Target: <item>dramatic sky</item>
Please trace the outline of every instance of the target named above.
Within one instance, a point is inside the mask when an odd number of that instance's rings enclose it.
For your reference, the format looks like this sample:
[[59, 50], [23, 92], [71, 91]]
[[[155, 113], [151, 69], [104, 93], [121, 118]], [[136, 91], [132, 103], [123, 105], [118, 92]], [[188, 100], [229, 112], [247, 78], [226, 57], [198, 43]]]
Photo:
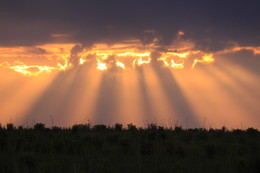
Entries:
[[76, 123], [100, 123], [112, 125], [117, 122], [125, 124], [133, 123], [139, 126], [145, 126], [149, 123], [155, 123], [168, 127], [176, 125], [191, 128], [197, 127], [218, 128], [225, 126], [229, 128], [245, 128], [249, 127], [260, 128], [260, 0], [232, 0], [220, 1], [210, 0], [86, 0], [82, 1], [62, 0], [46, 0], [42, 1], [28, 0], [0, 0], [0, 124], [11, 122], [20, 125], [29, 126], [38, 121], [49, 125], [69, 126]]

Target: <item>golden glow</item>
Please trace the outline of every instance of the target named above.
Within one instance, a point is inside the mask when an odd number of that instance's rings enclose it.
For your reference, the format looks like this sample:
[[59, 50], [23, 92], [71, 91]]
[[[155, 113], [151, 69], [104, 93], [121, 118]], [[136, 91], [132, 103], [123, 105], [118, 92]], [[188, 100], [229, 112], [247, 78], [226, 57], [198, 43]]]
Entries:
[[214, 63], [215, 61], [215, 60], [212, 56], [214, 55], [210, 54], [208, 55], [203, 56], [201, 60], [197, 59], [194, 59], [194, 64], [193, 62], [192, 69], [193, 69], [197, 63], [206, 63], [204, 64]]
[[70, 54], [70, 49], [76, 44], [46, 44], [41, 46], [33, 47], [24, 47], [4, 48], [0, 48], [0, 60], [5, 61], [0, 63], [3, 68], [7, 68], [26, 76], [36, 76], [41, 74], [45, 72], [51, 72], [54, 70], [59, 70], [63, 71], [68, 69], [72, 66], [68, 62]]
[[133, 52], [123, 52], [125, 53], [121, 53], [115, 54], [120, 57], [121, 56], [127, 56], [140, 57], [144, 57], [148, 56], [146, 57], [150, 56], [150, 52], [141, 53]]
[[238, 46], [238, 43], [237, 45], [236, 43], [237, 46], [234, 47], [229, 49], [226, 49], [222, 51], [217, 52], [217, 54], [224, 54], [238, 52], [243, 50], [252, 51], [254, 55], [256, 55], [260, 54], [260, 47], [248, 47]]
[[169, 64], [165, 59], [161, 59], [159, 60], [163, 61], [165, 66], [168, 67], [175, 69], [183, 69], [184, 67], [184, 63], [174, 63], [176, 62], [172, 59]]
[[256, 56], [256, 54], [260, 54], [260, 47], [236, 47], [232, 50], [235, 51], [245, 50], [249, 50], [252, 51]]
[[9, 66], [9, 63], [8, 62], [4, 62], [0, 64], [0, 67], [4, 67]]
[[[152, 43], [144, 44], [140, 40], [134, 39], [111, 44], [97, 43], [85, 48], [81, 46], [79, 52], [71, 51], [75, 44], [48, 44], [29, 47], [0, 47], [0, 121], [6, 123], [19, 112], [20, 116], [28, 122], [46, 120], [42, 123], [50, 124], [49, 113], [60, 118], [54, 119], [55, 125], [70, 125], [76, 123], [86, 123], [88, 118], [97, 119], [97, 117], [110, 125], [114, 122], [125, 123], [132, 123], [144, 126], [151, 122], [170, 127], [178, 123], [184, 127], [192, 127], [192, 120], [203, 121], [206, 116], [208, 125], [202, 127], [209, 127], [211, 122], [213, 128], [225, 125], [229, 127], [239, 127], [241, 121], [259, 128], [259, 119], [256, 115], [260, 110], [258, 105], [260, 93], [259, 88], [259, 77], [251, 72], [224, 60], [220, 58], [217, 65], [208, 65], [208, 68], [200, 68], [200, 70], [190, 70], [200, 63], [210, 64], [215, 62], [215, 58], [225, 53], [232, 53], [243, 50], [250, 51], [255, 54], [260, 54], [260, 47], [242, 47], [238, 45], [227, 50], [211, 53], [198, 50], [195, 43], [184, 39], [185, 31], [179, 31], [176, 38], [171, 45], [160, 45], [160, 38], [155, 38]], [[67, 35], [53, 34], [52, 37], [68, 37]], [[36, 77], [22, 77], [18, 74], [26, 76], [38, 76]], [[140, 66], [143, 70], [136, 70]], [[158, 68], [166, 68], [159, 71]], [[223, 124], [227, 120], [229, 124]], [[152, 33], [156, 31], [145, 31]]]
[[180, 53], [172, 52], [167, 52], [166, 55], [171, 56], [176, 56], [181, 58], [185, 58], [191, 53], [189, 52]]
[[203, 63], [214, 63], [215, 61], [215, 60], [212, 56], [214, 55], [211, 54], [209, 55], [207, 55], [203, 56], [202, 61], [203, 59]]
[[185, 33], [183, 31], [179, 31], [177, 35], [180, 36], [184, 35]]
[[80, 62], [79, 62], [81, 65], [85, 63], [87, 61], [84, 59], [80, 58]]
[[148, 58], [148, 60], [144, 60], [141, 58], [137, 58], [139, 59], [135, 59], [133, 62], [133, 65], [134, 67], [136, 63], [138, 66], [139, 66], [143, 64], [149, 64], [151, 62], [151, 58]]
[[2, 64], [4, 65], [8, 68], [13, 70], [26, 76], [36, 76], [40, 74], [41, 73], [46, 72], [50, 72], [55, 69], [55, 67], [45, 66], [33, 65], [29, 65], [29, 66], [19, 61], [14, 61], [16, 62], [12, 65], [8, 64], [7, 62]]
[[[244, 47], [238, 46], [212, 54], [208, 54], [200, 50], [195, 50], [195, 43], [190, 41], [186, 41], [180, 38], [175, 40], [172, 45], [164, 47], [163, 51], [158, 51], [156, 43], [152, 43], [148, 45], [143, 45], [140, 40], [127, 40], [120, 43], [110, 45], [106, 44], [95, 44], [89, 48], [85, 48], [77, 54], [78, 58], [78, 64], [82, 65], [96, 59], [100, 59], [97, 63], [97, 69], [102, 70], [106, 70], [115, 66], [124, 69], [151, 63], [151, 53], [155, 51], [161, 55], [153, 60], [156, 61], [162, 61], [167, 68], [176, 69], [194, 69], [197, 63], [211, 64], [215, 62], [214, 56], [218, 54], [229, 53], [245, 50], [251, 51], [255, 54], [260, 54], [260, 47]], [[70, 58], [71, 48], [76, 45], [74, 44], [50, 44], [40, 45], [36, 47], [16, 47], [12, 48], [0, 47], [0, 67], [4, 68], [8, 68], [16, 72], [18, 72], [24, 75], [31, 76], [42, 74], [44, 72], [50, 72], [54, 70], [64, 71], [75, 67], [71, 63]], [[184, 31], [179, 31], [178, 35], [180, 36], [184, 35]], [[194, 61], [191, 66], [190, 61]], [[20, 62], [18, 65], [16, 61]], [[155, 39], [155, 41], [159, 39]]]
[[59, 63], [57, 65], [59, 70], [64, 71], [70, 68], [71, 66], [72, 65], [68, 63], [68, 59], [63, 60], [65, 61], [64, 65], [63, 65]]
[[[97, 69], [102, 71], [107, 69], [113, 67], [113, 63], [118, 67], [124, 69], [127, 67], [135, 66], [136, 65], [140, 66], [144, 64], [149, 64], [151, 61], [151, 57], [152, 47], [145, 47], [138, 42], [134, 41], [127, 44], [117, 44], [110, 46], [103, 44], [96, 44], [92, 46], [89, 50], [84, 49], [83, 51], [78, 53], [79, 58], [78, 60], [79, 66], [91, 60], [87, 58], [91, 56], [96, 58], [97, 62]], [[46, 50], [47, 54], [41, 56], [51, 61], [58, 61], [54, 64], [50, 66], [44, 65], [27, 65], [23, 62], [21, 67], [16, 66], [8, 69], [12, 69], [15, 71], [25, 75], [38, 75], [43, 72], [49, 72], [53, 70], [64, 71], [73, 67], [73, 66], [69, 61], [70, 55], [69, 48], [73, 47], [71, 44], [65, 45], [66, 49], [62, 48], [58, 49], [56, 46], [64, 47], [64, 45], [52, 45], [50, 44], [37, 47]], [[165, 66], [170, 68], [177, 69], [183, 69], [185, 66], [185, 61], [190, 58], [194, 55], [203, 54], [201, 51], [186, 51], [182, 52], [178, 51], [174, 51], [169, 48], [170, 51], [161, 53], [161, 56], [156, 59], [155, 60], [164, 62]], [[212, 55], [204, 55], [202, 60], [195, 59], [192, 67], [193, 69], [197, 62], [206, 63], [210, 63], [214, 62], [214, 58], [212, 58]], [[28, 67], [32, 68], [34, 67], [40, 69], [36, 72], [30, 72]], [[5, 52], [9, 53], [16, 50], [6, 49]], [[22, 52], [22, 47], [15, 51]]]
[[[192, 51], [188, 52], [169, 52], [163, 53], [161, 57], [157, 60], [162, 61], [163, 61], [163, 62], [166, 68], [167, 67], [174, 69], [184, 69], [185, 65], [185, 59], [188, 59], [188, 56], [192, 54], [194, 54], [194, 52]], [[195, 52], [198, 53], [200, 52]]]
[[[148, 45], [143, 45], [140, 40], [128, 40], [118, 43], [110, 45], [102, 43], [103, 44], [95, 44], [89, 48], [85, 48], [77, 54], [78, 58], [78, 64], [82, 65], [89, 62], [93, 59], [97, 59], [101, 60], [97, 64], [97, 69], [102, 70], [106, 70], [113, 67], [114, 65], [123, 69], [134, 67], [137, 65], [140, 66], [144, 64], [149, 64], [151, 61], [151, 53], [155, 51], [161, 55], [153, 60], [158, 61], [162, 61], [166, 67], [173, 69], [194, 69], [197, 63], [211, 64], [215, 62], [214, 56], [225, 53], [230, 53], [245, 50], [251, 51], [255, 54], [260, 54], [260, 47], [244, 47], [238, 46], [222, 51], [217, 52], [213, 54], [208, 54], [200, 50], [195, 50], [195, 43], [179, 38], [169, 46], [165, 46], [162, 52], [157, 50], [160, 46], [156, 45], [156, 38], [155, 42]], [[65, 71], [74, 67], [70, 60], [70, 52], [75, 43], [69, 44], [50, 44], [40, 45], [36, 47], [0, 47], [0, 68], [7, 68], [25, 75], [33, 76], [41, 74], [44, 72], [50, 72], [55, 70], [60, 71]], [[185, 34], [183, 31], [179, 31], [176, 35], [181, 36]], [[194, 61], [191, 66], [190, 61]]]
[[171, 67], [177, 69], [183, 69], [184, 68], [184, 64], [180, 63], [175, 63], [174, 60], [171, 60]]
[[[38, 47], [46, 50], [44, 54], [26, 52], [26, 48], [10, 48], [3, 50], [3, 54], [0, 54], [0, 94], [1, 122], [10, 122], [11, 117], [16, 117], [16, 112], [23, 112], [18, 115], [25, 119], [35, 108], [39, 111], [30, 116], [29, 123], [33, 120], [37, 121], [44, 119], [46, 124], [50, 124], [50, 117], [46, 115], [53, 114], [55, 125], [70, 125], [74, 123], [85, 123], [89, 117], [95, 119], [97, 110], [105, 123], [121, 122], [125, 124], [132, 123], [142, 126], [146, 125], [146, 120], [169, 127], [174, 126], [177, 122], [184, 127], [192, 127], [192, 119], [196, 119], [203, 124], [203, 117], [207, 117], [207, 127], [219, 127], [226, 125], [231, 128], [240, 126], [240, 121], [246, 122], [255, 127], [259, 127], [253, 116], [255, 112], [259, 112], [259, 79], [246, 70], [226, 62], [221, 62], [216, 66], [211, 66], [197, 70], [190, 70], [200, 63], [207, 64], [214, 63], [216, 53], [208, 54], [202, 51], [170, 47], [162, 51], [155, 50], [149, 45], [142, 45], [135, 40], [113, 45], [97, 44], [77, 54], [72, 61], [70, 55], [70, 50], [74, 45], [61, 49], [51, 45]], [[26, 76], [39, 76], [35, 77], [21, 77], [6, 68]], [[190, 115], [186, 114], [187, 107], [195, 114]], [[113, 68], [124, 69], [117, 73], [113, 73]], [[169, 69], [160, 71], [156, 70], [162, 66]], [[103, 115], [110, 118], [102, 117], [100, 110], [105, 110]], [[142, 66], [142, 70], [134, 70], [137, 66]], [[218, 66], [222, 66], [227, 70], [221, 71]], [[257, 53], [257, 49], [245, 49]], [[36, 88], [34, 92], [30, 92], [32, 88]], [[37, 117], [38, 113], [45, 114]], [[106, 104], [110, 101], [114, 101], [110, 104]], [[60, 115], [60, 119], [54, 117]], [[230, 124], [224, 124], [225, 120]], [[236, 51], [243, 50], [237, 48]], [[42, 79], [42, 83], [37, 82]], [[244, 116], [248, 114], [252, 117]], [[226, 105], [230, 106], [228, 110]], [[57, 71], [65, 71], [60, 73]]]
[[98, 70], [102, 70], [102, 71], [107, 69], [108, 68], [106, 64], [102, 62], [98, 59], [97, 60], [97, 68]]
[[122, 68], [123, 70], [125, 67], [125, 66], [122, 62], [118, 61], [116, 63], [117, 66]]
[[[2, 61], [0, 67], [8, 68], [27, 76], [39, 75], [44, 72], [50, 72], [54, 70], [63, 71], [76, 67], [72, 62], [80, 65], [87, 63], [93, 60], [97, 60], [97, 69], [103, 71], [115, 66], [124, 69], [151, 63], [151, 53], [159, 47], [155, 44], [143, 45], [140, 40], [127, 40], [123, 42], [111, 45], [105, 44], [95, 44], [89, 48], [84, 48], [81, 52], [77, 52], [73, 60], [70, 60], [71, 49], [76, 44], [47, 44], [34, 47], [0, 48], [1, 53], [0, 58], [6, 61]], [[186, 62], [194, 56], [202, 56], [202, 60], [195, 59], [192, 68], [194, 68], [195, 64], [199, 62], [204, 63], [212, 63], [214, 60], [211, 55], [207, 55], [201, 51], [192, 49], [195, 44], [183, 40], [179, 40], [180, 44], [178, 44], [166, 47], [166, 52], [159, 52], [160, 56], [153, 59], [156, 61], [163, 61], [166, 67], [173, 69], [179, 69], [190, 68], [188, 65], [186, 68]], [[13, 65], [3, 65], [4, 62], [8, 64], [15, 64], [10, 62], [10, 59], [14, 59], [22, 63]], [[40, 64], [35, 58], [42, 59], [45, 64]], [[184, 31], [180, 31], [177, 35], [183, 35]]]

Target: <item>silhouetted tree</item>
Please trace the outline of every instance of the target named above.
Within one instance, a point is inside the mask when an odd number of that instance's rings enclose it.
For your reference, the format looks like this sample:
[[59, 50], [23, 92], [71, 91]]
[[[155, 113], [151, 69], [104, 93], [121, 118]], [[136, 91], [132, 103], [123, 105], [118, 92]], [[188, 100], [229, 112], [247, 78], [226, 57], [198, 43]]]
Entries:
[[182, 126], [175, 126], [174, 131], [177, 132], [182, 132], [183, 131]]
[[122, 131], [123, 125], [119, 123], [116, 123], [115, 126], [115, 130], [118, 131]]
[[256, 129], [252, 128], [248, 128], [246, 131], [248, 134], [253, 135], [258, 134], [259, 131]]
[[156, 124], [150, 123], [152, 124], [148, 124], [148, 129], [151, 130], [157, 130], [158, 128]]
[[14, 130], [14, 125], [12, 123], [8, 123], [6, 126], [8, 131]]
[[38, 131], [42, 131], [45, 130], [45, 124], [41, 123], [36, 123], [34, 126], [34, 130]]
[[72, 129], [73, 133], [82, 132], [86, 132], [91, 130], [90, 124], [76, 124], [72, 126]]
[[128, 130], [133, 131], [137, 130], [136, 126], [131, 123], [129, 124], [127, 124]]
[[106, 125], [101, 124], [99, 125], [94, 125], [92, 129], [95, 131], [105, 131], [107, 129]]

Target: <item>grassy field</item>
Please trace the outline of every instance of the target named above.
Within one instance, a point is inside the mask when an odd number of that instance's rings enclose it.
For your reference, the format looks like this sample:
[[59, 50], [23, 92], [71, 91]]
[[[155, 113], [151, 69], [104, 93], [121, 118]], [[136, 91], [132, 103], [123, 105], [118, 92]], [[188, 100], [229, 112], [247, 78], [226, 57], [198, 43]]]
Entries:
[[140, 172], [159, 173], [170, 172], [174, 173], [185, 172], [197, 172], [254, 173], [260, 173], [260, 133], [257, 129], [250, 128], [246, 130], [232, 130], [230, 131], [225, 128], [219, 129], [182, 129], [180, 126], [173, 129], [167, 129], [151, 124], [146, 128], [137, 128], [132, 124], [128, 124], [127, 128], [122, 128], [122, 124], [117, 124], [111, 128], [104, 125], [98, 125], [92, 126], [88, 124], [75, 125], [70, 128], [61, 128], [57, 127], [45, 128], [44, 124], [35, 124], [32, 128], [14, 127], [11, 123], [0, 127], [0, 173], [11, 172], [49, 172], [47, 173], [56, 172], [99, 172], [114, 173], [118, 172], [127, 173]]

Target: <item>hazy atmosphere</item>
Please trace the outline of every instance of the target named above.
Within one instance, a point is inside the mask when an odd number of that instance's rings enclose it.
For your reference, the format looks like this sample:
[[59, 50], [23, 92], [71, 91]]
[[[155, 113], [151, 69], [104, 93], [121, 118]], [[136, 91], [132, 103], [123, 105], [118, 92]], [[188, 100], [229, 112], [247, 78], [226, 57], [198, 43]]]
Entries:
[[185, 128], [203, 127], [208, 128], [239, 128], [244, 129], [249, 127], [260, 128], [260, 19], [259, 1], [195, 1], [190, 0], [174, 1], [166, 0], [162, 1], [140, 0], [125, 1], [115, 0], [89, 0], [85, 1], [53, 0], [40, 1], [28, 0], [0, 0], [0, 123], [5, 124], [10, 122], [17, 125], [30, 126], [38, 121], [49, 126], [70, 126], [76, 123], [87, 123], [112, 125], [118, 122], [124, 124], [132, 123], [138, 126], [145, 126], [149, 123], [154, 123], [167, 127], [179, 125]]

